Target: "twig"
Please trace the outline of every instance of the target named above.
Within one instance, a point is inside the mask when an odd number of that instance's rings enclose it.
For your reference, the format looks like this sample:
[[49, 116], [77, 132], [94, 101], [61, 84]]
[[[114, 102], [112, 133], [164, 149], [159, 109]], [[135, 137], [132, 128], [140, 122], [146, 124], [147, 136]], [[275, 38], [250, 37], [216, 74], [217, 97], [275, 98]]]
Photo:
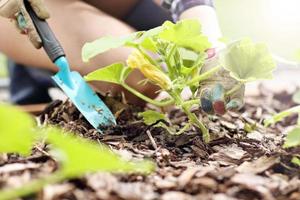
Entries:
[[154, 149], [157, 150], [158, 148], [158, 147], [150, 131], [151, 130], [147, 130], [146, 132]]
[[34, 148], [39, 151], [43, 154], [51, 158], [52, 156], [47, 152], [41, 148], [37, 145], [36, 144]]

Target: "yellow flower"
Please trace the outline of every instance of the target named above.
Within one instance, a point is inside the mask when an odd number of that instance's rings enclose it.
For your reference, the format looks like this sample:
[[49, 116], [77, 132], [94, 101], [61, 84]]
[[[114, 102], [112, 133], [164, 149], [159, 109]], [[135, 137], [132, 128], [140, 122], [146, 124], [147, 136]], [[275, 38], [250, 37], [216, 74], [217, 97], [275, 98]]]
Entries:
[[148, 61], [139, 51], [135, 51], [129, 56], [127, 60], [127, 64], [130, 68], [135, 69], [139, 69], [145, 77], [155, 84], [156, 84], [165, 90], [169, 90], [171, 86], [171, 81], [167, 75], [160, 70], [155, 66]]

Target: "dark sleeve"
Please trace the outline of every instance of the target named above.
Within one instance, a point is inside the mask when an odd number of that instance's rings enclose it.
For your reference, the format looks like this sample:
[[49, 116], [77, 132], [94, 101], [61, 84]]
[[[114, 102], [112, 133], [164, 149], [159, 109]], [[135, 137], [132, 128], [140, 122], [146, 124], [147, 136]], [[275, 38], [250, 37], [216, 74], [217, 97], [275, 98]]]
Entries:
[[213, 0], [162, 0], [162, 6], [167, 9], [172, 13], [174, 19], [177, 20], [181, 13], [190, 8], [201, 5], [205, 5], [209, 6], [214, 7]]

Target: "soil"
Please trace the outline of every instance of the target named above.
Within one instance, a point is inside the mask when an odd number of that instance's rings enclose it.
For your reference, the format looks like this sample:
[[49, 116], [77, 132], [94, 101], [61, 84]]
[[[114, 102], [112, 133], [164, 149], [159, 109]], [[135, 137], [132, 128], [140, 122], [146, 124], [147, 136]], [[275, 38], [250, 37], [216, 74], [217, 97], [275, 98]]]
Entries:
[[[150, 175], [145, 176], [137, 174], [123, 175], [118, 175], [103, 173], [90, 174], [80, 179], [69, 180], [59, 184], [46, 187], [40, 192], [31, 197], [41, 199], [107, 199], [150, 200], [154, 199], [171, 200], [188, 200], [192, 199], [209, 200], [260, 200], [300, 200], [300, 190], [299, 167], [291, 163], [294, 154], [300, 155], [300, 148], [286, 149], [281, 148], [286, 132], [297, 123], [297, 116], [288, 117], [284, 121], [269, 128], [264, 128], [261, 123], [273, 113], [286, 109], [294, 105], [291, 99], [291, 95], [287, 93], [274, 94], [262, 87], [258, 96], [247, 96], [245, 106], [240, 112], [230, 112], [223, 116], [213, 116], [209, 117], [196, 108], [194, 112], [202, 118], [209, 128], [213, 139], [208, 145], [202, 141], [200, 131], [192, 128], [179, 136], [172, 136], [163, 129], [153, 126], [146, 126], [137, 115], [142, 109], [122, 103], [122, 99], [117, 100], [107, 97], [105, 101], [111, 108], [117, 118], [118, 126], [107, 128], [102, 135], [92, 128], [70, 102], [55, 101], [44, 111], [40, 118], [41, 125], [48, 124], [58, 125], [83, 137], [98, 141], [107, 145], [114, 151], [126, 158], [141, 158], [152, 159], [157, 165], [156, 171]], [[44, 144], [38, 144], [34, 149], [32, 156], [28, 158], [22, 158], [16, 155], [0, 155], [0, 187], [13, 187], [24, 184], [30, 180], [51, 173], [56, 169], [57, 165], [48, 153]], [[170, 123], [164, 122], [176, 129], [183, 127], [187, 120], [186, 116], [178, 109], [173, 109], [168, 112]]]

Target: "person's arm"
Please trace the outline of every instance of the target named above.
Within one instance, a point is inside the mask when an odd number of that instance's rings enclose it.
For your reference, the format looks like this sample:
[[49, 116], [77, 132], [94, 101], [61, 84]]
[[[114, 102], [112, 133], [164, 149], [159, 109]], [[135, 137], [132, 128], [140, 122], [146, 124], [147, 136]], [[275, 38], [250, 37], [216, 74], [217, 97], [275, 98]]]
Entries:
[[209, 5], [200, 5], [193, 7], [186, 10], [181, 13], [179, 17], [181, 19], [199, 19], [201, 23], [203, 32], [209, 39], [213, 46], [213, 48], [217, 48], [221, 46], [223, 46], [223, 44], [219, 42], [220, 38], [222, 37], [222, 33], [219, 24], [216, 13], [215, 8]]
[[[40, 48], [41, 46], [41, 40], [38, 34], [37, 33], [35, 28], [30, 17], [25, 8], [24, 4], [24, 0], [0, 0], [0, 16], [14, 20], [17, 27], [20, 31], [21, 33], [26, 34], [27, 34], [29, 38], [32, 43], [36, 48]], [[43, 0], [28, 0], [30, 3], [33, 9], [39, 18], [43, 19], [47, 19], [50, 16], [44, 4]]]

